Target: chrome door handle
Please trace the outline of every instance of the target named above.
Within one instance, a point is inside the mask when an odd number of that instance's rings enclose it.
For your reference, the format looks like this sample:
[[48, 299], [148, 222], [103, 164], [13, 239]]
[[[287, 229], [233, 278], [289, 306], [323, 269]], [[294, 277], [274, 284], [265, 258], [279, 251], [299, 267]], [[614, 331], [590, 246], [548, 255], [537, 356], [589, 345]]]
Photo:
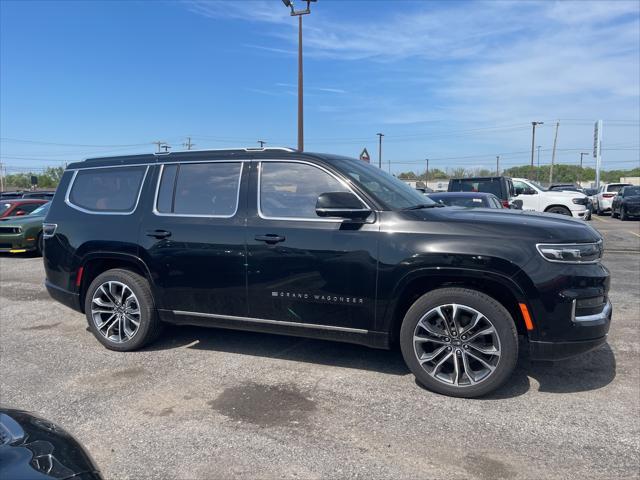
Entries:
[[255, 236], [255, 240], [265, 242], [269, 244], [274, 244], [285, 241], [285, 237], [280, 235], [274, 234], [267, 234], [265, 235], [257, 235]]

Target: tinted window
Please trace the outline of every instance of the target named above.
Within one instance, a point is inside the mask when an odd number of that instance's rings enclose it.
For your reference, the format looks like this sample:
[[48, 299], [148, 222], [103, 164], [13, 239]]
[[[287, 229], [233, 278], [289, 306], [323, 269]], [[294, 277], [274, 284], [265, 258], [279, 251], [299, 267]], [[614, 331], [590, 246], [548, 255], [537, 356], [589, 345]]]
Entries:
[[[233, 216], [237, 209], [239, 187], [242, 164], [238, 162], [232, 163], [217, 162], [219, 163], [203, 163], [181, 164], [175, 169], [165, 167], [159, 193], [158, 208], [160, 212], [188, 215], [221, 216], [226, 217]], [[173, 192], [173, 209], [169, 206], [171, 202], [171, 192]]]
[[639, 196], [640, 194], [640, 187], [626, 187], [624, 190], [623, 196], [625, 197], [634, 196]]
[[36, 203], [32, 204], [22, 204], [17, 207], [16, 211], [23, 211], [27, 213], [31, 213], [32, 212], [40, 206], [43, 205], [39, 203], [35, 204]]
[[30, 215], [33, 216], [44, 216], [47, 214], [51, 204], [51, 202], [48, 202], [39, 207], [33, 211]]
[[453, 197], [446, 196], [442, 197], [439, 197], [440, 202], [446, 205], [451, 206], [467, 207], [470, 208], [486, 207], [485, 203], [483, 198], [477, 197]]
[[0, 214], [1, 214], [5, 212], [10, 208], [12, 204], [10, 203], [0, 203]]
[[134, 209], [144, 176], [147, 167], [134, 167], [102, 168], [95, 169], [78, 170], [68, 200], [73, 204], [88, 210], [100, 212], [129, 212]]
[[177, 164], [172, 165], [164, 165], [162, 172], [162, 176], [158, 192], [157, 210], [162, 213], [171, 213], [173, 210], [173, 194], [175, 186], [175, 181], [178, 168]]
[[621, 184], [623, 185], [620, 184], [616, 185], [608, 185], [606, 189], [607, 192], [616, 192], [616, 193], [624, 187], [628, 185]]
[[500, 179], [488, 179], [484, 180], [472, 179], [457, 179], [451, 181], [450, 191], [457, 191], [476, 192], [491, 193], [501, 198], [503, 197], [502, 190], [502, 185]]
[[346, 186], [324, 171], [314, 166], [298, 163], [276, 162], [262, 162], [260, 177], [260, 210], [265, 216], [272, 217], [301, 218], [318, 218], [315, 209], [318, 196], [323, 193], [334, 192], [350, 192]]

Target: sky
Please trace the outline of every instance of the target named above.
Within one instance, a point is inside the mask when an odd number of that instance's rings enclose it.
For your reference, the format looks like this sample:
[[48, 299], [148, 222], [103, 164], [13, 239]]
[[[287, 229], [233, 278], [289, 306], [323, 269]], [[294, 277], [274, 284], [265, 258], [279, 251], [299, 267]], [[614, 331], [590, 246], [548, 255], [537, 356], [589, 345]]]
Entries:
[[[527, 2], [476, 1], [320, 0], [311, 4], [312, 13], [304, 18], [305, 150], [356, 156], [366, 147], [377, 164], [379, 131], [384, 133], [382, 158], [385, 170], [424, 172], [427, 157], [431, 168], [495, 168], [496, 154], [501, 156], [501, 168], [530, 163], [532, 121], [545, 122], [535, 131], [541, 166], [550, 163], [556, 125], [559, 121], [556, 162], [578, 164], [581, 152], [593, 152], [593, 122], [603, 119], [603, 169], [632, 168], [640, 166], [640, 1]], [[153, 141], [165, 141], [177, 152], [190, 135], [196, 149], [253, 146], [264, 139], [269, 147], [297, 145], [297, 19], [290, 17], [281, 0], [189, 1], [0, 1], [0, 160], [9, 172], [41, 169], [89, 157], [156, 151]], [[591, 154], [584, 157], [585, 167], [596, 163]], [[307, 3], [296, 0], [297, 8]]]

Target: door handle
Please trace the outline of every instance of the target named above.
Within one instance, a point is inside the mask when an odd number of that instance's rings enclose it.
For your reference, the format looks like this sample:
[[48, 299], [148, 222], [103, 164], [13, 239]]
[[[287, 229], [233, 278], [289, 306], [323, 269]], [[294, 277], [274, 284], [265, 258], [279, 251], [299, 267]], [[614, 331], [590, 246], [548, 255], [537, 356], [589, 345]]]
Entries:
[[152, 230], [146, 232], [146, 235], [158, 239], [163, 239], [171, 236], [171, 232], [170, 231], [162, 230]]
[[274, 234], [267, 234], [265, 235], [257, 235], [255, 236], [255, 240], [265, 242], [269, 244], [274, 244], [285, 241], [285, 237], [280, 235]]

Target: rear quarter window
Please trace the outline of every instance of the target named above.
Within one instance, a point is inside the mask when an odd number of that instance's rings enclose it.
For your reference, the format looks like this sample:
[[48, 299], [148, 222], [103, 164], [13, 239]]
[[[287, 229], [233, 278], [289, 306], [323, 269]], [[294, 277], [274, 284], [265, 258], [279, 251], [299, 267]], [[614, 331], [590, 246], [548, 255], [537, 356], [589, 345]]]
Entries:
[[141, 186], [147, 170], [147, 166], [137, 166], [135, 167], [119, 167], [78, 170], [72, 182], [67, 201], [72, 206], [92, 212], [103, 213], [132, 213], [136, 206]]

